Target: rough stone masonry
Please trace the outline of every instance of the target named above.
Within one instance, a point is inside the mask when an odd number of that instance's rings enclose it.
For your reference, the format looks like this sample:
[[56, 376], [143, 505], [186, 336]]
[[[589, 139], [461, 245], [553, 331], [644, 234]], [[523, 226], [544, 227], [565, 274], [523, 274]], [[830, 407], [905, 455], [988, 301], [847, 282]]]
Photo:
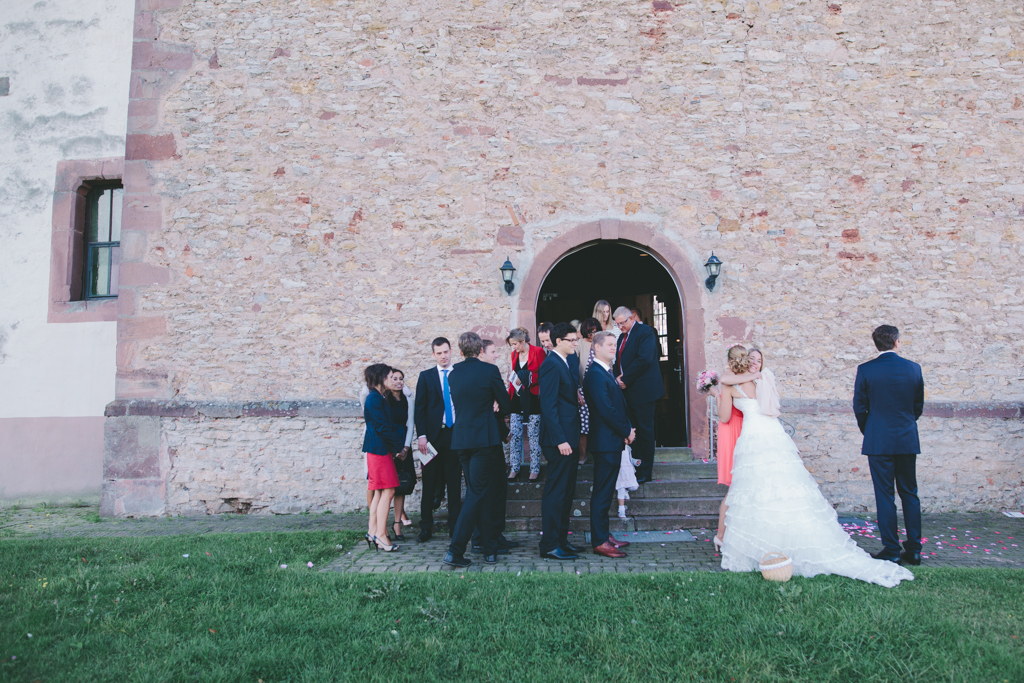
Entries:
[[[1019, 507], [1024, 503], [1021, 421], [1024, 188], [1024, 6], [999, 0], [947, 1], [569, 2], [223, 1], [138, 0], [125, 171], [126, 196], [118, 344], [118, 401], [108, 412], [104, 513], [167, 514], [245, 510], [353, 509], [363, 503], [358, 406], [302, 422], [270, 402], [355, 400], [364, 364], [385, 359], [413, 377], [428, 364], [429, 339], [474, 328], [496, 338], [530, 314], [536, 302], [504, 294], [497, 268], [509, 255], [525, 282], [544, 248], [588, 222], [642, 223], [683, 291], [689, 342], [687, 375], [720, 366], [728, 342], [756, 340], [776, 373], [804, 457], [835, 505], [860, 510], [870, 503], [867, 467], [849, 408], [855, 365], [873, 356], [869, 330], [884, 321], [902, 328], [905, 355], [923, 364], [928, 394], [920, 483], [928, 511]], [[712, 249], [726, 264], [714, 294], [695, 284]], [[265, 416], [203, 417], [229, 402], [252, 402]], [[134, 420], [146, 422], [150, 447], [141, 448]]]

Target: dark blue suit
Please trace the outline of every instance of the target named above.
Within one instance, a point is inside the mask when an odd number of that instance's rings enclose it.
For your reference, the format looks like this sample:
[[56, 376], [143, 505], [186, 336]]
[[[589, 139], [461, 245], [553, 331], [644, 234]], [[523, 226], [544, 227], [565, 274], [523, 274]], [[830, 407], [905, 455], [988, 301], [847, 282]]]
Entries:
[[588, 449], [594, 456], [594, 482], [591, 501], [591, 543], [595, 548], [608, 541], [609, 533], [608, 514], [620, 465], [624, 441], [628, 437], [632, 427], [627, 417], [626, 401], [622, 391], [612, 374], [595, 361], [586, 373], [583, 383], [584, 392], [590, 412], [590, 430], [588, 438]]
[[924, 410], [924, 384], [920, 365], [887, 351], [857, 368], [853, 405], [860, 430], [864, 436], [862, 453], [868, 456], [876, 500], [878, 524], [887, 557], [899, 557], [900, 549], [894, 493], [894, 481], [902, 502], [908, 539], [904, 545], [905, 550], [912, 553], [920, 553], [921, 517], [916, 478], [916, 458], [921, 449], [916, 421]]
[[[546, 357], [539, 370], [539, 399], [541, 414], [540, 438], [542, 450], [548, 464], [542, 500], [542, 524], [543, 534], [540, 544], [540, 553], [545, 554], [568, 544], [568, 527], [578, 471], [577, 466], [581, 427], [578, 397], [579, 383], [578, 360], [571, 370], [558, 352], [552, 351]], [[567, 443], [574, 451], [568, 456], [562, 455], [557, 448], [561, 443]]]
[[445, 427], [443, 391], [437, 365], [421, 372], [417, 382], [414, 406], [417, 437], [426, 436], [429, 442], [439, 453], [432, 461], [422, 468], [421, 532], [433, 533], [433, 522], [434, 500], [442, 498], [447, 487], [449, 534], [453, 532], [455, 524], [461, 510], [462, 480], [463, 475], [460, 461], [451, 448], [452, 429]]
[[652, 327], [635, 322], [629, 332], [620, 337], [614, 370], [616, 376], [621, 375], [626, 388], [625, 393], [631, 421], [636, 430], [636, 440], [633, 445], [633, 453], [641, 462], [637, 477], [652, 478], [655, 446], [654, 424], [655, 418], [655, 402], [664, 396], [664, 386], [659, 365], [660, 351], [656, 332]]
[[401, 427], [395, 424], [386, 400], [376, 389], [371, 389], [364, 403], [364, 419], [366, 426], [362, 448], [363, 452], [378, 455], [396, 455], [404, 449], [404, 435]]
[[454, 366], [449, 378], [451, 396], [455, 409], [455, 423], [452, 436], [452, 450], [457, 452], [465, 474], [467, 491], [454, 531], [449, 550], [453, 555], [462, 556], [475, 528], [479, 522], [484, 555], [493, 555], [497, 550], [497, 539], [494, 533], [499, 524], [492, 518], [496, 511], [494, 504], [488, 504], [488, 496], [494, 496], [493, 484], [495, 476], [503, 479], [503, 451], [501, 447], [501, 435], [493, 409], [496, 400], [502, 413], [511, 413], [511, 404], [506, 386], [497, 367], [476, 358], [468, 358]]

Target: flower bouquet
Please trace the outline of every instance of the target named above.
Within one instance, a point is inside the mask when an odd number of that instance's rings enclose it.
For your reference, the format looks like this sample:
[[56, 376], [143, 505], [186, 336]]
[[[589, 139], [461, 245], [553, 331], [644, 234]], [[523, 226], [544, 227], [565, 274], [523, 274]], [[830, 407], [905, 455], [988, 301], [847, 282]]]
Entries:
[[696, 383], [698, 390], [702, 393], [708, 393], [712, 387], [719, 385], [717, 372], [706, 370], [700, 373], [697, 378]]

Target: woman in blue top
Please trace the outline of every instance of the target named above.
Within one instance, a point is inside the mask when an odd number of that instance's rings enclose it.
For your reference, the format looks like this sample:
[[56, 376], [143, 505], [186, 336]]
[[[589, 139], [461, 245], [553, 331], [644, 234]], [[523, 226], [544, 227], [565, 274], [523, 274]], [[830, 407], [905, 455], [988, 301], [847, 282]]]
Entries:
[[390, 544], [387, 532], [387, 522], [393, 497], [399, 482], [393, 457], [403, 451], [403, 431], [395, 424], [384, 394], [393, 390], [391, 375], [392, 370], [387, 364], [372, 364], [365, 369], [364, 376], [369, 392], [364, 404], [364, 417], [366, 428], [362, 449], [366, 454], [368, 474], [368, 489], [374, 492], [369, 507], [369, 531], [367, 535], [367, 545], [390, 552], [400, 547]]

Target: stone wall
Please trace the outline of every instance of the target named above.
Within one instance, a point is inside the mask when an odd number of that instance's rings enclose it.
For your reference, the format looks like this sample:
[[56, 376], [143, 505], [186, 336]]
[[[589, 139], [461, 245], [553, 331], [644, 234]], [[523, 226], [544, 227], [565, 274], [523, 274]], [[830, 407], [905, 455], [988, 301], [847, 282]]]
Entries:
[[[928, 401], [1021, 400], [1024, 292], [1019, 285], [1024, 245], [1024, 140], [1024, 7], [997, 0], [970, 2], [682, 2], [454, 3], [270, 1], [258, 3], [139, 0], [127, 155], [125, 261], [118, 352], [118, 397], [221, 401], [355, 398], [363, 365], [385, 359], [410, 374], [428, 365], [429, 339], [477, 328], [496, 338], [536, 303], [504, 295], [497, 269], [508, 255], [527, 281], [543, 249], [584, 224], [636, 222], [676, 251], [676, 278], [697, 281], [712, 249], [725, 263], [717, 288], [687, 301], [686, 320], [700, 319], [708, 366], [716, 367], [730, 341], [758, 341], [787, 398], [849, 402], [856, 365], [874, 355], [869, 330], [885, 321], [902, 328], [905, 355], [923, 363]], [[1017, 422], [998, 417], [977, 430], [977, 444], [1014, 443]], [[825, 412], [814, 419], [822, 444], [846, 438]], [[949, 496], [970, 506], [983, 504], [972, 479]]]
[[[924, 512], [968, 511], [1021, 509], [1024, 505], [1024, 424], [1019, 419], [997, 418], [945, 418], [924, 416], [919, 422], [922, 452], [917, 461], [919, 493]], [[794, 438], [806, 466], [815, 477], [827, 499], [840, 511], [875, 513], [875, 503], [867, 457], [860, 454], [862, 439], [852, 412], [810, 414], [783, 413], [782, 418], [794, 426], [796, 433]]]

